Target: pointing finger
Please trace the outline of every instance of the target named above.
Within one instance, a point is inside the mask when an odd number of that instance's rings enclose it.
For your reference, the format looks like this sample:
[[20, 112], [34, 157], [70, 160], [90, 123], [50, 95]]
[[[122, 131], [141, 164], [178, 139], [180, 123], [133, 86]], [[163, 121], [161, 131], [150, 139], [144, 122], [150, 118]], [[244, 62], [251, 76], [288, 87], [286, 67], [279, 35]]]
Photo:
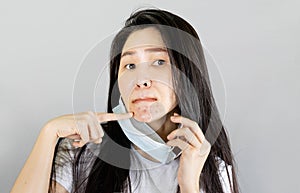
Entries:
[[125, 119], [128, 119], [132, 117], [133, 115], [133, 113], [131, 112], [129, 113], [116, 114], [114, 113], [97, 113], [98, 120], [100, 123], [110, 121]]

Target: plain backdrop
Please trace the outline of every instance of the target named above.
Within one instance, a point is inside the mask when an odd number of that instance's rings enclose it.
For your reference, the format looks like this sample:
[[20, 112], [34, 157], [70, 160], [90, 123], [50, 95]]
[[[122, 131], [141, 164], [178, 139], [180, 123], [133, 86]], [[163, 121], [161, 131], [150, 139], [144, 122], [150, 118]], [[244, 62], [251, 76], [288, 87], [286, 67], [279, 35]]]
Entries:
[[[95, 45], [119, 29], [132, 11], [140, 7], [153, 6], [168, 10], [188, 20], [198, 31], [203, 42], [215, 59], [224, 82], [226, 108], [224, 114], [224, 123], [228, 131], [238, 168], [238, 178], [242, 193], [293, 193], [300, 192], [299, 174], [300, 153], [299, 134], [300, 80], [299, 76], [300, 68], [299, 41], [300, 27], [299, 0], [266, 0], [188, 1], [138, 1], [134, 0], [116, 1], [98, 1], [60, 0], [46, 1], [0, 1], [0, 8], [0, 121], [0, 193], [9, 192], [17, 176], [32, 148], [40, 130], [48, 120], [63, 114], [73, 113], [72, 100], [72, 90], [75, 77], [84, 58]], [[79, 110], [90, 110], [89, 102], [77, 103]], [[108, 82], [102, 81], [99, 86], [106, 86]], [[105, 92], [100, 96], [106, 98]]]

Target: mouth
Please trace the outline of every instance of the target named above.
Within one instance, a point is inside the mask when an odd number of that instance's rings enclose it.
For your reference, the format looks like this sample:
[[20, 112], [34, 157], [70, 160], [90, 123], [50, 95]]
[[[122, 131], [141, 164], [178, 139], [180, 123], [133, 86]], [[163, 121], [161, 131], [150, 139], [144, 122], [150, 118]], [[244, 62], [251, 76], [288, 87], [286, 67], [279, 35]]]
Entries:
[[146, 102], [154, 102], [158, 100], [156, 98], [146, 97], [144, 98], [138, 98], [133, 100], [132, 103], [137, 104], [135, 103]]

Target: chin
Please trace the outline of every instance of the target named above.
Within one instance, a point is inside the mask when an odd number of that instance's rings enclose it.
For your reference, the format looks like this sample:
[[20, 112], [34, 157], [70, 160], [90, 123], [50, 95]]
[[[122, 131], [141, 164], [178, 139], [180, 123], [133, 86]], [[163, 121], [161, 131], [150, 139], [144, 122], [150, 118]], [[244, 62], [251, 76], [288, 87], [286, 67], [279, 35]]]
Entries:
[[134, 112], [134, 115], [135, 113], [137, 119], [148, 120], [152, 120], [160, 118], [160, 116], [164, 116], [165, 113], [166, 115], [166, 108], [160, 103], [156, 102], [152, 103], [145, 102], [141, 102], [137, 104], [133, 104], [133, 105], [129, 107], [130, 111]]
[[151, 127], [154, 126], [153, 129], [158, 129], [163, 125], [166, 120], [166, 115], [164, 114], [159, 113], [159, 114], [144, 113], [142, 114], [134, 114], [133, 118], [136, 120], [140, 122], [143, 122], [149, 124]]
[[133, 111], [134, 113], [133, 118], [140, 122], [146, 122], [144, 123], [151, 122], [152, 118], [152, 115], [149, 113], [140, 113]]

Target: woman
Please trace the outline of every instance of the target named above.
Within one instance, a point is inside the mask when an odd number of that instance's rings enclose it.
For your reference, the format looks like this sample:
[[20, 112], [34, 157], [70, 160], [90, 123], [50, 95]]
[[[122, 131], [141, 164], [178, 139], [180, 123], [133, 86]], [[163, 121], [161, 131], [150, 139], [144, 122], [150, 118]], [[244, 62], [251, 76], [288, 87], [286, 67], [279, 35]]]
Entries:
[[112, 43], [110, 61], [110, 80], [107, 113], [97, 113], [89, 112], [72, 115], [64, 115], [50, 120], [43, 128], [32, 151], [11, 192], [86, 192], [90, 193], [103, 192], [203, 192], [207, 193], [226, 192], [238, 192], [237, 182], [233, 163], [233, 159], [227, 136], [219, 116], [212, 94], [202, 48], [198, 35], [190, 24], [178, 16], [166, 11], [154, 9], [148, 9], [135, 12], [127, 20], [123, 29], [117, 34]]

